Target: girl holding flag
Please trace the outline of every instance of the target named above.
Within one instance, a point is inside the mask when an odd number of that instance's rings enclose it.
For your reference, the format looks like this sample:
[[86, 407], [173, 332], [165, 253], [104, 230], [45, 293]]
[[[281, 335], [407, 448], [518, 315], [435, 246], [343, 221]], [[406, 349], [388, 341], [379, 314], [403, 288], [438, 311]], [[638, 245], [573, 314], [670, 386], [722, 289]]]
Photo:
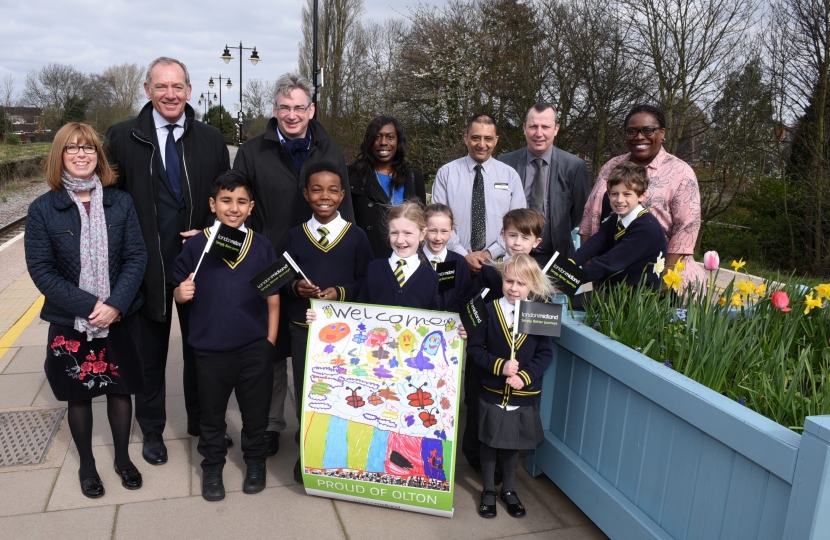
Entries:
[[[534, 259], [525, 254], [516, 254], [505, 262], [492, 264], [501, 276], [503, 297], [488, 304], [489, 320], [470, 332], [467, 348], [468, 359], [479, 368], [481, 386], [479, 394], [479, 438], [481, 445], [481, 465], [483, 488], [478, 513], [484, 518], [495, 518], [497, 495], [506, 504], [508, 514], [515, 518], [527, 514], [514, 489], [514, 484], [520, 449], [534, 449], [543, 439], [543, 430], [536, 400], [541, 388], [541, 378], [552, 360], [552, 343], [550, 337], [517, 333], [518, 321], [514, 322], [522, 301], [530, 299], [546, 300], [556, 292]], [[497, 458], [502, 465], [504, 477], [501, 493], [495, 492], [494, 477]]]

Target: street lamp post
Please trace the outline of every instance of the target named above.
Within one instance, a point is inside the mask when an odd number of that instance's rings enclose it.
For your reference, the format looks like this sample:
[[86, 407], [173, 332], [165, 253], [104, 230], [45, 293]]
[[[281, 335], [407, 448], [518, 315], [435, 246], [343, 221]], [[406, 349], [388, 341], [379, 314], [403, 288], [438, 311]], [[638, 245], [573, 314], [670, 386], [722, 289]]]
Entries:
[[[256, 48], [257, 47], [249, 48], [243, 47], [241, 40], [238, 47], [233, 47], [239, 49], [239, 59], [240, 63], [239, 72], [239, 88], [240, 92], [239, 103], [239, 115], [238, 119], [239, 123], [239, 130], [238, 132], [239, 142], [241, 145], [243, 133], [242, 123], [243, 119], [243, 95], [242, 72], [242, 50], [251, 50], [252, 52], [249, 59], [254, 66], [260, 61]], [[227, 65], [234, 57], [230, 54], [229, 48], [226, 43], [224, 51], [221, 57]]]
[[206, 123], [210, 123], [207, 120], [207, 112], [209, 108], [213, 106], [213, 104], [217, 99], [215, 92], [212, 100], [210, 94], [210, 90], [207, 94], [203, 93], [200, 96], [198, 104], [202, 105], [204, 101], [204, 108], [205, 110], [203, 118]]
[[[233, 85], [232, 84], [230, 78], [223, 78], [220, 74], [217, 78], [219, 81], [219, 124], [220, 134], [222, 131], [222, 92], [221, 88], [222, 86], [222, 80], [225, 79], [226, 81], [226, 88], [231, 89]], [[208, 83], [208, 87], [213, 88], [215, 84], [213, 79], [215, 77], [211, 77]]]

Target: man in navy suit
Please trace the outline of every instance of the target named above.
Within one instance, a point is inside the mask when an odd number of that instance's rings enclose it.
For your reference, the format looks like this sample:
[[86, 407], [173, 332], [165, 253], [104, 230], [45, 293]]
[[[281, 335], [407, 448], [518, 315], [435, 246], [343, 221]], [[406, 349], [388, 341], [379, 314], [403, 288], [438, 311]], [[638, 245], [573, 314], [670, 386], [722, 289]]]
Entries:
[[546, 219], [541, 245], [532, 253], [542, 265], [557, 251], [564, 256], [570, 256], [575, 250], [571, 236], [572, 229], [579, 225], [590, 188], [589, 172], [586, 163], [578, 157], [552, 146], [559, 128], [556, 110], [549, 103], [537, 103], [528, 111], [523, 128], [527, 143], [525, 148], [499, 156], [499, 160], [515, 169], [522, 180], [528, 208], [539, 211]]

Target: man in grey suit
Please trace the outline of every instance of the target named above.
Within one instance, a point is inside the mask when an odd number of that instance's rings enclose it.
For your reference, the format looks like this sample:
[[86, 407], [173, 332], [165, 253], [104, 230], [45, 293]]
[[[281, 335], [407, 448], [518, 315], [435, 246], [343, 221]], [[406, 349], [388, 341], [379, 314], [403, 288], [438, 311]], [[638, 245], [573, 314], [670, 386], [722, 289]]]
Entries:
[[552, 145], [559, 128], [556, 110], [549, 103], [537, 103], [528, 111], [523, 128], [527, 143], [525, 148], [499, 156], [498, 160], [514, 168], [522, 180], [528, 208], [536, 210], [545, 215], [546, 223], [541, 244], [533, 253], [541, 265], [545, 263], [557, 250], [561, 256], [569, 256], [575, 251], [571, 235], [572, 229], [579, 225], [590, 189], [589, 173], [585, 161]]

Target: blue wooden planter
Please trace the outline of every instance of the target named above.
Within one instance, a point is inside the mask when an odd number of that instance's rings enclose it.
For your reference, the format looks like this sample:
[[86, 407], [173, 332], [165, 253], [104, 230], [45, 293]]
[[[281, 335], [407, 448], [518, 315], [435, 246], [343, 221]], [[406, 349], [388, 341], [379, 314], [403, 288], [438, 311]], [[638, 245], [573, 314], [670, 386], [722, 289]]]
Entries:
[[566, 316], [554, 353], [554, 360], [545, 376], [539, 405], [546, 439], [525, 461], [531, 475], [547, 474], [611, 539], [648, 539], [830, 539], [830, 416], [808, 417], [802, 436], [774, 422]]

